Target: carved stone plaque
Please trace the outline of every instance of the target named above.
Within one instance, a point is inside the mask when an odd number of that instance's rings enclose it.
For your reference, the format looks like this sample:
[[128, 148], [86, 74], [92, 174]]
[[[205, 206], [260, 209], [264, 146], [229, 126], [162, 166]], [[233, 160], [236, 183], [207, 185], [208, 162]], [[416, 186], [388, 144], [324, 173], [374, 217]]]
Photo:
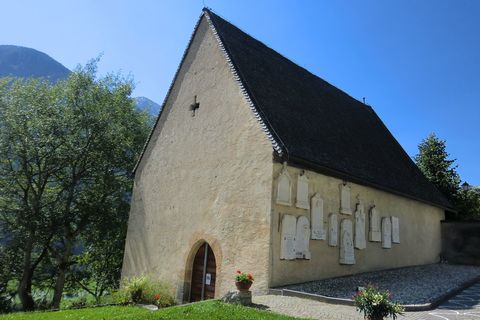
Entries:
[[296, 218], [291, 215], [284, 215], [282, 220], [281, 247], [281, 252], [280, 259], [292, 260], [296, 258], [295, 251], [295, 243], [296, 237], [295, 239], [296, 229]]
[[355, 248], [360, 249], [365, 249], [366, 247], [366, 243], [365, 226], [366, 228], [365, 219], [365, 215], [363, 203], [359, 200], [355, 213]]
[[341, 184], [340, 187], [340, 213], [345, 214], [351, 215], [352, 211], [350, 205], [350, 188], [349, 186], [345, 184]]
[[310, 259], [311, 255], [309, 250], [310, 230], [310, 223], [307, 217], [301, 215], [297, 220], [296, 230], [295, 251], [297, 259]]
[[369, 241], [376, 242], [380, 242], [381, 240], [381, 228], [380, 223], [381, 223], [380, 219], [379, 214], [374, 205], [370, 210], [369, 217], [370, 222], [369, 223]]
[[331, 246], [337, 246], [338, 244], [338, 221], [337, 214], [333, 213], [332, 212], [329, 216], [329, 239], [328, 239], [330, 247]]
[[276, 203], [278, 204], [290, 206], [291, 204], [291, 179], [286, 167], [286, 165], [285, 164], [277, 180], [277, 190]]
[[341, 223], [340, 232], [340, 264], [355, 264], [354, 248], [353, 239], [353, 224], [351, 220], [347, 219], [343, 219]]
[[296, 207], [305, 209], [309, 209], [309, 196], [308, 198], [309, 190], [309, 181], [305, 174], [302, 174], [298, 176], [297, 183], [297, 190]]
[[311, 239], [318, 240], [326, 240], [326, 231], [324, 227], [323, 200], [317, 192], [311, 199], [311, 222], [312, 226]]
[[399, 222], [399, 218], [394, 216], [391, 217], [392, 229], [392, 242], [395, 243], [400, 243], [400, 233]]
[[392, 246], [392, 231], [391, 218], [389, 217], [383, 217], [382, 220], [382, 248], [391, 248]]

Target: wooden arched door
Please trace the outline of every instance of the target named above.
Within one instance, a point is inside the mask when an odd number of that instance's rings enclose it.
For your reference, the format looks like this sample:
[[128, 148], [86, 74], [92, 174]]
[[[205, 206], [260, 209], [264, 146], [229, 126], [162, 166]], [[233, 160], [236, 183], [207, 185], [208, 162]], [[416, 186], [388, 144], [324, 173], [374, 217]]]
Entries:
[[215, 292], [216, 270], [216, 262], [214, 254], [210, 246], [206, 242], [201, 245], [196, 254], [193, 263], [191, 284], [190, 297], [191, 302], [214, 298]]

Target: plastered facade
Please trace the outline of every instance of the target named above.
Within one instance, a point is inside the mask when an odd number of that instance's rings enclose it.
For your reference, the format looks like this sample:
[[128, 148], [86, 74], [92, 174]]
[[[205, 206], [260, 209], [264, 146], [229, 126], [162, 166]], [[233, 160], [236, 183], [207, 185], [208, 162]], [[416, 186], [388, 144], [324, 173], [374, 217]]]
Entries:
[[[289, 214], [295, 216], [305, 215], [310, 219], [310, 210], [298, 208], [294, 206], [296, 193], [292, 191], [292, 205], [288, 206], [276, 204], [276, 179], [282, 171], [282, 164], [275, 163], [272, 184], [272, 220], [271, 283], [272, 287], [364, 272], [384, 269], [438, 262], [441, 249], [441, 231], [440, 221], [444, 219], [444, 211], [436, 207], [376, 189], [352, 183], [347, 183], [351, 188], [350, 207], [355, 208], [358, 193], [364, 203], [367, 219], [366, 227], [368, 228], [368, 211], [373, 202], [381, 217], [390, 216], [398, 216], [400, 223], [400, 244], [393, 244], [391, 249], [382, 249], [382, 242], [371, 242], [367, 240], [366, 249], [359, 250], [355, 248], [355, 265], [339, 265], [340, 253], [340, 246], [333, 247], [328, 245], [328, 240], [310, 240], [311, 260], [280, 260], [281, 233], [280, 218], [282, 214]], [[354, 223], [354, 215], [340, 214], [340, 185], [344, 182], [339, 179], [310, 171], [305, 171], [309, 181], [309, 199], [316, 193], [323, 197], [325, 229], [328, 229], [328, 213], [337, 213], [339, 222], [343, 219], [349, 219]], [[297, 177], [303, 170], [288, 165], [287, 170], [292, 179], [292, 190], [296, 190]]]
[[[228, 291], [234, 289], [234, 274], [236, 269], [255, 273], [255, 290], [266, 290], [269, 286], [271, 209], [272, 146], [246, 102], [208, 25], [203, 17], [165, 105], [154, 133], [136, 173], [122, 273], [123, 278], [143, 274], [150, 274], [168, 283], [174, 288], [176, 297], [181, 301], [188, 299], [192, 261], [197, 249], [205, 240], [209, 243], [215, 255], [217, 267], [215, 296], [220, 297]], [[200, 104], [193, 117], [189, 108], [195, 96]]]

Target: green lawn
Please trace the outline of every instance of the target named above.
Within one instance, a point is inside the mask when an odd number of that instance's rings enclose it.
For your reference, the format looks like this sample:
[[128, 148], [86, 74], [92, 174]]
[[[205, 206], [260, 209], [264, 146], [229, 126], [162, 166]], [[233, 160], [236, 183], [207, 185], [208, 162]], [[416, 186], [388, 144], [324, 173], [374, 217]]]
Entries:
[[93, 320], [112, 319], [119, 320], [124, 319], [147, 320], [162, 320], [171, 319], [176, 320], [185, 319], [202, 320], [207, 319], [218, 320], [222, 319], [237, 320], [255, 319], [270, 320], [276, 320], [299, 319], [280, 315], [265, 311], [246, 307], [227, 304], [217, 301], [210, 300], [187, 305], [172, 307], [156, 311], [151, 311], [138, 307], [122, 307], [118, 306], [80, 309], [76, 310], [69, 310], [54, 312], [45, 312], [17, 313], [0, 316], [0, 320], [51, 320], [64, 319]]

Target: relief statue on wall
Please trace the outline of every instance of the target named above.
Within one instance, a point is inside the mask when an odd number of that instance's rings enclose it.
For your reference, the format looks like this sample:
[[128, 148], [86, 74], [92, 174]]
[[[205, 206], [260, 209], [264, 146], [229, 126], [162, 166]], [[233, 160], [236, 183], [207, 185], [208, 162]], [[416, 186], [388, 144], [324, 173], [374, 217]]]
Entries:
[[329, 216], [329, 239], [328, 239], [330, 247], [331, 246], [337, 246], [338, 244], [338, 223], [337, 214], [333, 213], [332, 212]]
[[350, 204], [350, 188], [346, 183], [342, 183], [341, 185], [340, 183], [340, 213], [345, 214], [351, 215], [353, 213], [352, 212]]
[[281, 245], [281, 250], [280, 259], [292, 260], [296, 259], [295, 249], [295, 245], [296, 225], [297, 220], [294, 216], [285, 214], [282, 219]]
[[392, 246], [392, 231], [391, 218], [389, 217], [383, 217], [382, 220], [382, 248], [391, 248]]
[[352, 221], [348, 219], [343, 219], [341, 223], [340, 234], [341, 238], [340, 243], [340, 264], [355, 264], [354, 250], [353, 239], [353, 230]]
[[366, 247], [366, 238], [365, 231], [366, 225], [365, 221], [366, 219], [364, 210], [364, 206], [360, 198], [358, 198], [358, 202], [356, 207], [355, 216], [355, 248], [360, 249], [365, 249]]
[[380, 224], [381, 222], [378, 211], [374, 204], [371, 208], [369, 214], [369, 221], [370, 219], [369, 228], [369, 241], [376, 242], [380, 242], [381, 240], [381, 226]]
[[308, 178], [305, 173], [304, 171], [302, 174], [298, 175], [297, 182], [297, 192], [296, 207], [304, 209], [308, 209], [310, 208], [309, 203], [309, 182]]
[[392, 229], [392, 242], [397, 244], [400, 243], [400, 231], [399, 222], [399, 218], [395, 216], [393, 216], [391, 217]]
[[311, 233], [311, 239], [318, 240], [326, 240], [326, 231], [324, 227], [324, 207], [323, 209], [324, 204], [323, 200], [317, 192], [311, 199], [311, 222], [312, 226]]
[[309, 248], [310, 234], [310, 223], [307, 217], [301, 215], [297, 220], [296, 230], [295, 243], [295, 253], [297, 259], [310, 259], [311, 257]]
[[277, 179], [277, 188], [276, 203], [279, 204], [289, 206], [291, 205], [291, 178], [288, 172], [286, 162], [284, 162], [282, 170], [280, 174]]

